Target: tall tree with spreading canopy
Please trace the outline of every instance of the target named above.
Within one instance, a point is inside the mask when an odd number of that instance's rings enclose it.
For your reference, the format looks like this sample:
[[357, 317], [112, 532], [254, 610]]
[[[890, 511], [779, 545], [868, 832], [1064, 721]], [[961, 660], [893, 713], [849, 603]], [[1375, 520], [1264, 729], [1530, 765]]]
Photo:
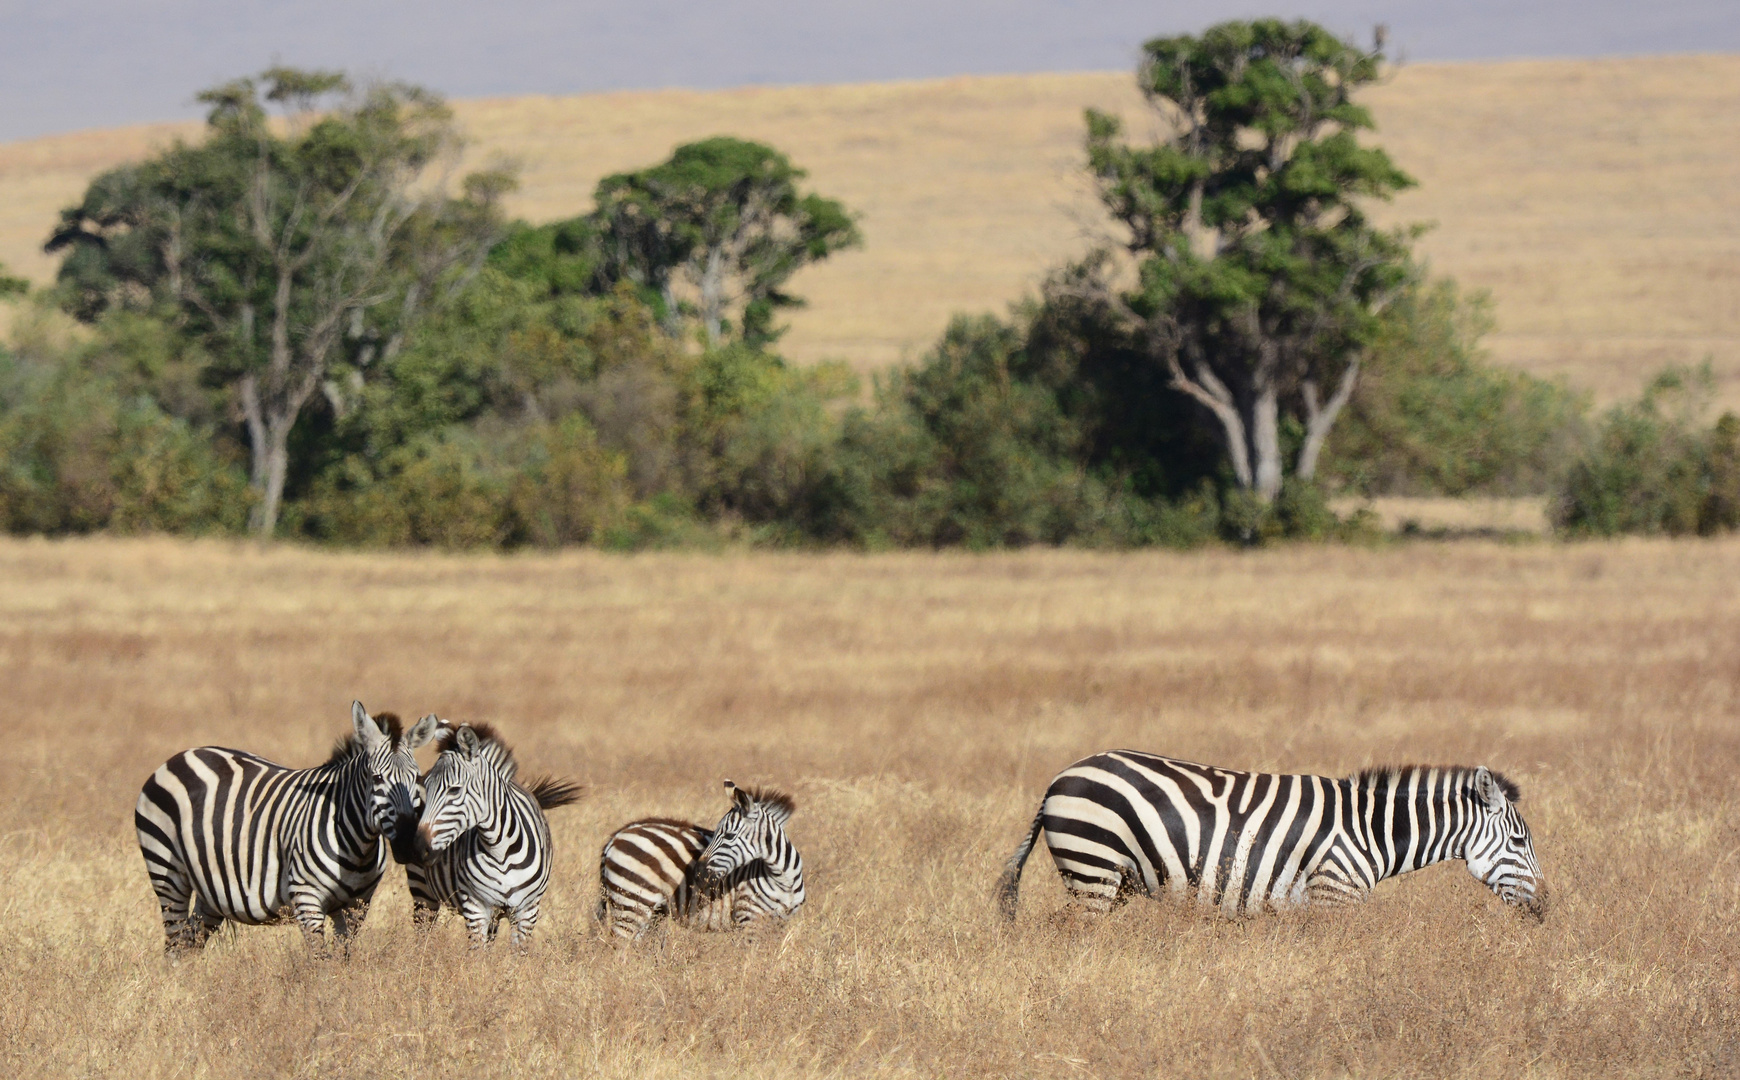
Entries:
[[209, 107], [207, 137], [198, 144], [179, 143], [144, 163], [98, 176], [79, 205], [66, 210], [46, 249], [68, 251], [59, 279], [68, 310], [93, 321], [115, 306], [157, 310], [201, 342], [212, 358], [211, 377], [233, 387], [252, 453], [251, 479], [257, 498], [250, 526], [268, 536], [276, 527], [289, 467], [289, 435], [310, 399], [321, 391], [339, 416], [355, 398], [370, 365], [397, 350], [414, 324], [476, 271], [501, 230], [498, 201], [513, 181], [501, 172], [472, 174], [454, 198], [430, 171], [457, 151], [459, 140], [450, 112], [438, 97], [418, 87], [388, 82], [355, 90], [342, 74], [279, 67], [208, 90], [198, 98]]
[[772, 323], [776, 309], [801, 306], [804, 300], [784, 290], [786, 282], [802, 267], [862, 241], [848, 211], [838, 201], [798, 190], [805, 173], [776, 150], [758, 143], [722, 136], [678, 147], [668, 161], [646, 169], [606, 177], [597, 187], [593, 223], [606, 282], [629, 281], [660, 298], [670, 321], [686, 310], [698, 317], [709, 345], [720, 341], [734, 314], [742, 339], [754, 345], [767, 344], [779, 335]]
[[1267, 502], [1283, 484], [1282, 415], [1289, 408], [1303, 432], [1292, 473], [1310, 481], [1328, 432], [1355, 389], [1363, 351], [1377, 331], [1382, 310], [1413, 279], [1408, 233], [1374, 228], [1361, 207], [1362, 200], [1386, 198], [1413, 183], [1381, 149], [1359, 145], [1357, 132], [1374, 127], [1370, 113], [1352, 99], [1357, 90], [1381, 77], [1382, 32], [1367, 52], [1306, 21], [1223, 22], [1200, 35], [1158, 38], [1146, 43], [1138, 77], [1141, 90], [1172, 131], [1152, 146], [1126, 144], [1120, 119], [1091, 109], [1087, 114], [1089, 166], [1106, 207], [1129, 230], [1125, 246], [1136, 259], [1137, 287], [1118, 293], [1098, 274], [1095, 288], [1138, 329], [1175, 387], [1201, 403], [1218, 422], [1236, 482]]

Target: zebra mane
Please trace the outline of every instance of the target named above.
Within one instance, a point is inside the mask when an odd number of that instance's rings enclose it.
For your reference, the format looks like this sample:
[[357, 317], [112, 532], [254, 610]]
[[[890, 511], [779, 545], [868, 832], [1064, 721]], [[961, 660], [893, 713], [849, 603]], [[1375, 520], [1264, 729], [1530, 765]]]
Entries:
[[784, 792], [773, 789], [764, 789], [752, 787], [741, 787], [737, 789], [746, 793], [754, 802], [781, 808], [789, 816], [796, 810], [795, 801], [792, 796]]
[[489, 723], [476, 723], [453, 725], [443, 722], [433, 739], [437, 754], [456, 749], [458, 727], [470, 727], [478, 739], [481, 753], [486, 753], [492, 750], [502, 766], [504, 773], [511, 779], [517, 775], [517, 764], [512, 750]]
[[[372, 720], [385, 731], [393, 749], [397, 749], [404, 735], [401, 718], [395, 712], [384, 711], [373, 715]], [[326, 764], [331, 765], [338, 764], [363, 751], [363, 747], [354, 732], [338, 739], [335, 743]]]
[[[1353, 779], [1362, 784], [1372, 780], [1402, 775], [1417, 771], [1436, 770], [1443, 773], [1462, 772], [1471, 777], [1476, 769], [1466, 766], [1392, 765], [1362, 769]], [[1519, 785], [1503, 774], [1489, 768], [1488, 772], [1503, 791], [1510, 802], [1517, 803], [1522, 799]]]

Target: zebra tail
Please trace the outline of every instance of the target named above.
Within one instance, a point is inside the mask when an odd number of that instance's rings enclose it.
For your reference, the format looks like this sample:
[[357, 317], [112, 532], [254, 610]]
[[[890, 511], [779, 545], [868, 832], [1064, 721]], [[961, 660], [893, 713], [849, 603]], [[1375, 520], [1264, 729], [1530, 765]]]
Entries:
[[583, 789], [581, 785], [575, 782], [550, 776], [537, 778], [527, 789], [537, 802], [541, 809], [547, 810], [573, 804], [580, 799]]
[[1008, 860], [997, 887], [997, 900], [999, 911], [1004, 919], [1011, 922], [1015, 921], [1020, 879], [1024, 865], [1032, 850], [1042, 827], [1044, 813], [1042, 800], [1040, 810], [1036, 813], [1027, 836]]

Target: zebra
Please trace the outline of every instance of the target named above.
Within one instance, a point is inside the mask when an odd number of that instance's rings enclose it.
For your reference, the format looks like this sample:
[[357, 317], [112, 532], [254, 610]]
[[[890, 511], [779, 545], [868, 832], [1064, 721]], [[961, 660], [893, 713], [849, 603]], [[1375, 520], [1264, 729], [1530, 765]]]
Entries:
[[1259, 909], [1341, 904], [1360, 900], [1380, 880], [1452, 858], [1464, 859], [1471, 874], [1504, 901], [1539, 920], [1545, 916], [1546, 892], [1527, 824], [1518, 812], [1519, 788], [1503, 775], [1483, 767], [1404, 766], [1372, 768], [1347, 778], [1239, 772], [1124, 749], [1087, 757], [1062, 771], [1051, 783], [1024, 841], [1008, 861], [996, 892], [1001, 914], [1014, 920], [1022, 868], [1041, 830], [1068, 891], [1091, 911], [1105, 912], [1135, 892], [1184, 896], [1194, 889], [1199, 904], [1232, 915]]
[[476, 945], [494, 940], [501, 917], [510, 919], [512, 944], [522, 945], [533, 931], [551, 874], [552, 840], [544, 811], [577, 802], [581, 789], [571, 782], [544, 777], [525, 787], [516, 781], [517, 767], [512, 752], [489, 724], [442, 726], [437, 736], [438, 758], [424, 778], [425, 802], [417, 831], [421, 849], [420, 857], [405, 864], [416, 925], [430, 926], [444, 907], [460, 912]]
[[595, 919], [623, 939], [639, 940], [661, 915], [693, 930], [719, 931], [746, 928], [763, 920], [788, 918], [805, 900], [802, 858], [783, 830], [796, 807], [792, 797], [781, 792], [737, 787], [731, 780], [723, 781], [731, 806], [714, 829], [672, 819], [642, 819], [623, 826], [607, 838], [600, 855], [600, 894]]
[[326, 952], [325, 921], [329, 915], [341, 946], [358, 930], [387, 863], [381, 839], [388, 837], [396, 860], [406, 855], [420, 805], [416, 751], [433, 736], [438, 720], [429, 714], [404, 734], [396, 714], [369, 715], [360, 702], [352, 702], [353, 733], [337, 742], [326, 764], [296, 771], [250, 753], [209, 745], [172, 756], [145, 781], [134, 812], [138, 841], [163, 919], [168, 953], [201, 948], [224, 920], [254, 925], [296, 920], [314, 951]]

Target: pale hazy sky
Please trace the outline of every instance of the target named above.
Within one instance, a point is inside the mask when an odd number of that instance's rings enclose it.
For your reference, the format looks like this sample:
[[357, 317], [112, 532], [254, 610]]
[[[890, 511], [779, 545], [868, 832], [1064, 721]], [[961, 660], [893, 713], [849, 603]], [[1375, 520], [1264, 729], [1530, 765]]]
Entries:
[[1310, 18], [1363, 41], [1378, 21], [1390, 25], [1392, 50], [1417, 61], [1692, 52], [1740, 52], [1740, 0], [1293, 0], [1291, 6], [1230, 0], [878, 0], [864, 4], [826, 0], [644, 0], [609, 3], [596, 0], [302, 0], [0, 0], [0, 142], [60, 131], [198, 116], [192, 97], [197, 90], [278, 62], [414, 81], [456, 97], [650, 88], [865, 81], [967, 74], [1128, 68], [1148, 36], [1195, 32], [1220, 19], [1266, 14]]

